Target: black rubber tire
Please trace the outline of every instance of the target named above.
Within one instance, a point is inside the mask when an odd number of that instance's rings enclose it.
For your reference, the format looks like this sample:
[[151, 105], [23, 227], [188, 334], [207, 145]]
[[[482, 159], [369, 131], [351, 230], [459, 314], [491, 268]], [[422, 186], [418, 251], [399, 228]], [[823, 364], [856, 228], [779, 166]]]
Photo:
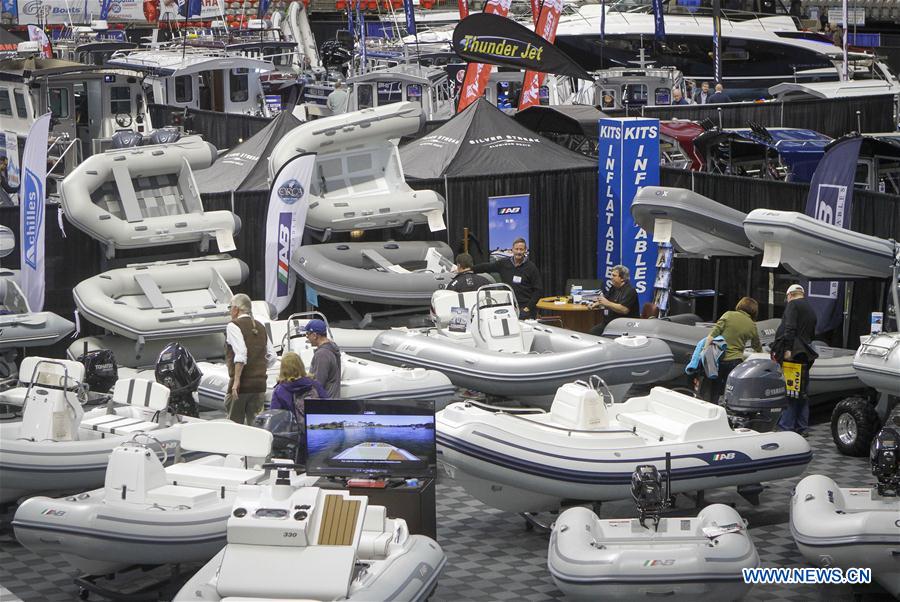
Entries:
[[[831, 419], [831, 429], [833, 440], [839, 452], [845, 455], [859, 457], [864, 457], [868, 455], [871, 443], [880, 428], [880, 421], [873, 405], [866, 398], [853, 397], [841, 401], [834, 408]], [[840, 437], [838, 433], [839, 423], [843, 419], [854, 420], [856, 431], [856, 437], [849, 441]]]

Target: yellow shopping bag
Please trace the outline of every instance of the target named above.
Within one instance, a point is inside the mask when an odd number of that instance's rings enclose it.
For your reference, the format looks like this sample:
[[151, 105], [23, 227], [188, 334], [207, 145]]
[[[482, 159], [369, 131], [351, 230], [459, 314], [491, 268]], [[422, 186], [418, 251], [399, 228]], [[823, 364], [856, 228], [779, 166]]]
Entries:
[[801, 388], [802, 364], [793, 362], [785, 361], [782, 365], [783, 374], [786, 387], [786, 395], [790, 398], [799, 398]]

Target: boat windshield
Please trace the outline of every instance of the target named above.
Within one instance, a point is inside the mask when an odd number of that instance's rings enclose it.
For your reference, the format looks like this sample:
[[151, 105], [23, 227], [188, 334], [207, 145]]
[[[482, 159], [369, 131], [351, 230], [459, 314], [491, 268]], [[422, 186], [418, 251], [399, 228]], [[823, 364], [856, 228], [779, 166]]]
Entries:
[[[778, 15], [789, 15], [788, 9], [781, 0], [727, 0], [722, 2], [722, 19], [733, 21], [745, 21]], [[669, 15], [691, 15], [699, 17], [711, 17], [713, 12], [711, 7], [707, 5], [701, 0], [680, 0], [676, 2], [663, 0], [664, 14]], [[624, 13], [645, 13], [652, 12], [652, 0], [619, 0], [615, 2], [607, 3], [608, 10]], [[582, 4], [599, 4], [599, 2], [586, 2]]]

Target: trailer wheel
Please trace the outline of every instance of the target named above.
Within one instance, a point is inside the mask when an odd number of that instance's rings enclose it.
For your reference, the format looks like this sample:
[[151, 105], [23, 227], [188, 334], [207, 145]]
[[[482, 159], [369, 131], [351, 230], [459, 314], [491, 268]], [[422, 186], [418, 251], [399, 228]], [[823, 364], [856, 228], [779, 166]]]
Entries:
[[868, 400], [858, 397], [854, 397], [843, 400], [836, 405], [833, 411], [831, 421], [831, 429], [834, 442], [839, 452], [847, 456], [865, 457], [869, 452], [871, 442], [877, 433], [880, 426], [880, 421], [874, 407]]

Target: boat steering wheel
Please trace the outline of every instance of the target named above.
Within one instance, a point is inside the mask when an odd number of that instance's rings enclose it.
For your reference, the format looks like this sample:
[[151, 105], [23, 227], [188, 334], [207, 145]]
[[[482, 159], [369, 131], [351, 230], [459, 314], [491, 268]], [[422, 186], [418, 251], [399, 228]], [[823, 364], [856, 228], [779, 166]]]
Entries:
[[595, 373], [589, 377], [588, 386], [598, 392], [603, 400], [604, 405], [611, 406], [614, 404], [614, 397], [612, 393], [604, 379]]
[[[151, 443], [154, 442], [158, 445], [163, 454], [162, 463], [164, 465], [166, 464], [169, 458], [168, 451], [159, 439], [145, 432], [138, 432], [133, 436], [131, 440], [125, 443], [125, 445], [129, 445], [129, 444], [146, 449], [155, 454], [156, 452], [152, 450]], [[141, 439], [147, 440], [142, 442]]]
[[118, 126], [123, 128], [131, 126], [133, 120], [130, 114], [126, 113], [117, 113], [115, 116], [115, 121]]

